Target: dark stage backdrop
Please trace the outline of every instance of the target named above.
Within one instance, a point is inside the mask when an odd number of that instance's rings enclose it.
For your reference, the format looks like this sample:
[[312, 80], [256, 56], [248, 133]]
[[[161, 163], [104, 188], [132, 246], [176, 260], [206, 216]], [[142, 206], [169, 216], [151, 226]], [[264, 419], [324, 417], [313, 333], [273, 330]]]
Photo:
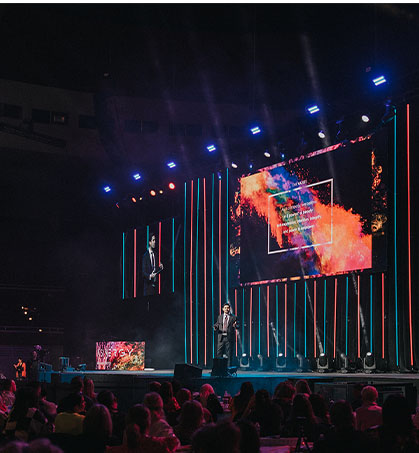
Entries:
[[[292, 358], [298, 353], [311, 358], [323, 352], [336, 359], [343, 351], [353, 362], [370, 352], [387, 361], [391, 369], [413, 367], [417, 362], [416, 354], [417, 334], [413, 321], [416, 311], [414, 301], [418, 291], [415, 276], [419, 243], [413, 228], [418, 220], [410, 216], [410, 207], [417, 204], [417, 195], [412, 190], [419, 182], [409, 174], [415, 158], [409, 156], [413, 132], [412, 123], [419, 120], [417, 107], [404, 105], [395, 110], [393, 118], [378, 133], [317, 152], [245, 177], [230, 169], [184, 183], [184, 211], [176, 218], [124, 233], [124, 298], [141, 297], [140, 261], [147, 245], [147, 229], [157, 231], [167, 272], [161, 276], [160, 290], [162, 294], [173, 292], [183, 301], [183, 338], [185, 362], [211, 367], [216, 345], [212, 327], [224, 301], [229, 300], [240, 321], [236, 345], [236, 355], [275, 357], [280, 353]], [[127, 275], [137, 275], [136, 285], [128, 279]], [[297, 217], [299, 222], [286, 225], [288, 219]], [[271, 223], [272, 208], [279, 216]], [[276, 201], [271, 206], [266, 199]]]

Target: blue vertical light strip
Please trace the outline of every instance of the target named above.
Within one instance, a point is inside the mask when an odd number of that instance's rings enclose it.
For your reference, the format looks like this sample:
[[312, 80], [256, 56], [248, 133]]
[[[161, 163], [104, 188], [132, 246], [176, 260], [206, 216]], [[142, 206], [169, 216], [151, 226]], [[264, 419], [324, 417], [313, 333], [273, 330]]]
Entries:
[[261, 321], [260, 323], [261, 317], [261, 288], [259, 285], [258, 298], [258, 313], [259, 317], [258, 322], [259, 329], [258, 330], [258, 353], [261, 354]]
[[227, 166], [226, 171], [226, 286], [225, 284], [226, 292], [226, 302], [230, 301], [229, 300], [229, 189], [228, 183], [229, 179], [229, 169]]
[[126, 298], [125, 297], [125, 234], [123, 231], [122, 238], [122, 299]]
[[198, 315], [199, 311], [198, 310], [199, 304], [198, 297], [199, 299], [198, 268], [198, 256], [199, 234], [199, 206], [200, 184], [200, 180], [198, 177], [197, 182], [197, 193], [196, 216], [196, 294], [195, 309], [196, 341], [196, 364], [200, 363], [199, 362], [199, 325], [198, 321], [199, 317]]
[[370, 352], [374, 353], [373, 352], [373, 292], [372, 288], [373, 282], [373, 277], [371, 273], [370, 278]]
[[184, 354], [184, 360], [187, 364], [187, 312], [186, 289], [186, 230], [187, 222], [186, 218], [187, 212], [187, 185], [185, 181], [185, 189], [184, 198], [185, 202], [184, 209], [184, 227], [183, 260], [183, 264], [184, 298], [184, 322], [185, 330], [184, 335], [185, 333], [184, 342], [185, 347]]
[[242, 354], [244, 353], [245, 349], [244, 335], [245, 333], [244, 325], [245, 325], [244, 321], [245, 305], [245, 289], [243, 286], [242, 297], [242, 318], [243, 318], [241, 323], [242, 325], [242, 339], [241, 337], [242, 345]]
[[308, 282], [304, 281], [304, 356], [307, 357], [307, 283]]
[[394, 270], [395, 292], [395, 330], [396, 352], [396, 363], [399, 367], [399, 351], [398, 328], [398, 288], [397, 259], [397, 113], [395, 108], [394, 110], [394, 192], [394, 217], [393, 215], [394, 223]]
[[294, 351], [293, 355], [295, 358], [296, 354], [296, 282], [294, 282], [294, 319], [293, 342], [293, 347]]
[[346, 344], [345, 351], [346, 351], [345, 354], [348, 355], [348, 313], [348, 276], [346, 276], [346, 313], [345, 326], [346, 324], [345, 331], [345, 346]]
[[175, 259], [175, 243], [174, 238], [175, 224], [175, 220], [176, 219], [172, 218], [172, 291], [174, 294], [175, 290], [175, 263], [174, 265]]
[[279, 339], [278, 335], [279, 319], [278, 320], [279, 314], [278, 316], [279, 310], [279, 305], [278, 289], [278, 285], [276, 285], [276, 357], [278, 357], [279, 353]]
[[[211, 303], [212, 325], [214, 325], [214, 190], [215, 178], [213, 172], [212, 177], [212, 186], [211, 209]], [[212, 330], [212, 344], [213, 358], [215, 355], [215, 336], [213, 328]]]
[[324, 351], [325, 355], [327, 353], [326, 349], [326, 307], [326, 297], [327, 299], [326, 292], [327, 292], [326, 285], [326, 278], [324, 281], [324, 321], [323, 325], [324, 341], [323, 339], [324, 347]]

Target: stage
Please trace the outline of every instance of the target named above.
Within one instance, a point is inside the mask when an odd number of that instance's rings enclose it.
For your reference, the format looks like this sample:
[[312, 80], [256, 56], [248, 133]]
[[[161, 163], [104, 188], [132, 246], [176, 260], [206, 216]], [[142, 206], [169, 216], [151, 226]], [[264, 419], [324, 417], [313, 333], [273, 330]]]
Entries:
[[[251, 381], [256, 391], [263, 388], [273, 395], [275, 388], [280, 382], [288, 380], [296, 381], [300, 379], [306, 379], [309, 383], [312, 391], [322, 393], [332, 400], [344, 399], [351, 400], [353, 386], [358, 383], [374, 385], [379, 393], [379, 402], [382, 403], [386, 396], [391, 393], [401, 393], [408, 397], [413, 411], [416, 406], [418, 375], [414, 373], [366, 373], [362, 372], [352, 373], [287, 372], [238, 370], [236, 375], [225, 377], [211, 376], [211, 369], [203, 369], [201, 377], [176, 376], [183, 386], [188, 388], [193, 392], [198, 392], [202, 384], [210, 383], [218, 395], [224, 395], [225, 390], [231, 395], [235, 395], [239, 390], [242, 383], [246, 381]], [[70, 381], [75, 376], [89, 377], [94, 381], [96, 393], [105, 390], [111, 390], [117, 395], [120, 407], [125, 410], [135, 403], [141, 402], [144, 396], [149, 390], [150, 383], [154, 381], [161, 382], [174, 379], [174, 370], [168, 369], [147, 369], [143, 371], [108, 371], [96, 370], [61, 372], [40, 372], [40, 380], [49, 384], [50, 394], [53, 399], [60, 400], [68, 391]]]

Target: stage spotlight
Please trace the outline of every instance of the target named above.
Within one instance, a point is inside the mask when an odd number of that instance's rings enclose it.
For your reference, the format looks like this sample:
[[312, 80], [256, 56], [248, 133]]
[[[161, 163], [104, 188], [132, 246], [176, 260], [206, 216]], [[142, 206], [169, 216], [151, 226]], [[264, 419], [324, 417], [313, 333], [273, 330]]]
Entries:
[[139, 200], [142, 201], [143, 199], [143, 197], [140, 197]]
[[376, 369], [376, 365], [375, 358], [372, 352], [367, 352], [366, 355], [363, 360], [363, 368], [365, 373], [373, 373]]
[[323, 373], [329, 371], [329, 363], [327, 354], [321, 353], [319, 357], [316, 359], [317, 367], [317, 371]]
[[163, 190], [159, 190], [159, 194], [163, 194]]
[[361, 118], [364, 123], [368, 123], [370, 120], [369, 116], [367, 114], [363, 114], [361, 117]]
[[281, 159], [285, 159], [285, 154], [283, 153], [280, 154]]
[[237, 169], [238, 167], [236, 163], [232, 162], [231, 164], [232, 168]]
[[171, 169], [175, 168], [176, 167], [176, 163], [172, 161], [171, 161], [167, 163], [167, 166]]
[[216, 149], [215, 145], [211, 144], [212, 145], [207, 146], [207, 150], [211, 153], [216, 150]]
[[254, 126], [256, 127], [252, 127], [250, 130], [253, 135], [257, 135], [257, 134], [261, 133], [261, 130], [259, 126]]
[[348, 373], [349, 371], [349, 360], [345, 353], [342, 352], [340, 355], [340, 372], [343, 373]]
[[249, 358], [246, 353], [243, 353], [239, 361], [239, 364], [240, 368], [250, 368], [250, 362]]
[[111, 191], [111, 190], [110, 186], [105, 186], [103, 190], [107, 193]]
[[253, 162], [250, 162], [249, 165], [249, 169], [252, 170], [253, 168]]
[[156, 192], [153, 190], [151, 190], [150, 193], [150, 195], [154, 197], [155, 195], [156, 197]]
[[310, 370], [309, 363], [308, 359], [301, 354], [299, 353], [296, 354], [297, 364], [297, 372], [306, 372]]
[[137, 201], [135, 197], [133, 197], [131, 198], [132, 202], [136, 203]]
[[141, 179], [141, 175], [138, 173], [137, 173], [133, 175], [133, 177], [136, 181], [137, 180]]
[[271, 155], [267, 150], [266, 152], [265, 150], [264, 155], [266, 158], [270, 158], [271, 156]]
[[318, 132], [318, 136], [319, 138], [324, 139], [326, 136], [323, 130], [322, 130]]
[[283, 353], [279, 353], [275, 361], [275, 366], [277, 370], [281, 370], [283, 371], [286, 369], [287, 365], [287, 360]]
[[317, 105], [313, 105], [313, 106], [307, 108], [307, 110], [310, 114], [314, 114], [320, 111], [319, 107]]
[[372, 80], [376, 87], [377, 86], [378, 86], [387, 82], [384, 76], [383, 75], [381, 76], [376, 78]]
[[172, 182], [169, 183], [169, 188], [170, 190], [174, 190], [175, 188], [175, 184]]

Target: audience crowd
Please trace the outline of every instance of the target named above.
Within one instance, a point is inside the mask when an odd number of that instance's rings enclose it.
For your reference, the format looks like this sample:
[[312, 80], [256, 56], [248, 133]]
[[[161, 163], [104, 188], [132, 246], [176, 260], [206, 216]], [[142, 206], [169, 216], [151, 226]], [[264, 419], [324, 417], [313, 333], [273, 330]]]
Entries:
[[400, 453], [419, 452], [418, 432], [419, 416], [413, 415], [405, 397], [397, 394], [388, 395], [381, 408], [377, 403], [379, 395], [374, 386], [355, 386], [352, 401], [331, 401], [320, 394], [312, 392], [306, 380], [280, 382], [272, 395], [265, 389], [255, 390], [251, 382], [244, 382], [237, 395], [232, 398], [225, 394], [223, 398], [217, 396], [210, 384], [203, 384], [199, 392], [194, 393], [176, 381], [152, 382], [142, 402], [135, 402], [126, 414], [119, 410], [117, 395], [107, 390], [95, 393], [93, 380], [74, 377], [68, 394], [56, 402], [48, 401], [45, 387], [37, 382], [20, 383], [18, 390], [13, 380], [5, 379], [1, 380], [0, 405], [0, 452], [15, 453], [25, 452], [104, 453], [169, 453], [180, 450], [201, 453], [257, 453], [267, 438], [299, 438], [313, 446], [312, 450], [317, 453], [348, 452]]

